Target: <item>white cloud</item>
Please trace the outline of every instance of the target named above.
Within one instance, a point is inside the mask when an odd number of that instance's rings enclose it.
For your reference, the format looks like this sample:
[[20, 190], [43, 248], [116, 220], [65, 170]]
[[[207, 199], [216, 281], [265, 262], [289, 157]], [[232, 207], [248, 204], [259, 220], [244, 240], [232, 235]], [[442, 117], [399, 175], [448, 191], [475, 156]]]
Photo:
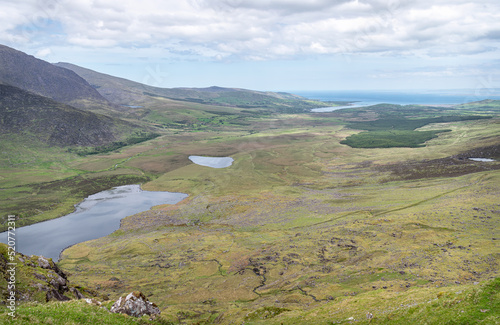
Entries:
[[162, 1], [150, 0], [135, 1], [131, 0], [34, 0], [22, 1], [0, 0], [1, 12], [0, 40], [12, 44], [23, 41], [40, 43], [40, 48], [50, 48], [53, 38], [39, 35], [44, 31], [44, 21], [57, 21], [62, 27], [64, 33], [57, 38], [60, 43], [89, 48], [142, 47], [163, 47], [166, 53], [178, 53], [181, 46], [181, 52], [217, 60], [230, 57], [243, 59], [256, 58], [263, 59], [290, 58], [307, 56], [381, 52], [391, 55], [408, 55], [449, 56], [498, 50], [500, 30], [500, 3], [496, 0], [487, 0], [480, 2], [460, 0], [425, 0], [421, 1], [405, 0], [175, 0]]
[[489, 66], [485, 66], [485, 67], [469, 65], [463, 64], [465, 65], [449, 66], [432, 66], [416, 67], [409, 69], [392, 70], [388, 69], [384, 72], [376, 73], [369, 75], [370, 78], [377, 79], [395, 79], [428, 78], [446, 78], [450, 77], [455, 78], [471, 77], [477, 79], [481, 78], [479, 76], [485, 75], [484, 71], [490, 71], [486, 74], [492, 78], [493, 75], [500, 76], [500, 69]]
[[43, 58], [48, 56], [52, 54], [52, 50], [49, 48], [44, 48], [37, 51], [37, 53], [35, 55], [36, 57]]

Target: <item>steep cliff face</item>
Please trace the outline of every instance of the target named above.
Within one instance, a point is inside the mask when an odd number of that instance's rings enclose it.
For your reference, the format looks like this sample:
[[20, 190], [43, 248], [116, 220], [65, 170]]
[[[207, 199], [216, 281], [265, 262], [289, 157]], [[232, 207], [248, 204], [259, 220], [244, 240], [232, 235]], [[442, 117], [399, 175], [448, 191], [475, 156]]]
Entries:
[[6, 46], [0, 45], [0, 83], [14, 86], [27, 91], [43, 96], [48, 97], [56, 101], [71, 105], [76, 107], [88, 109], [99, 109], [110, 107], [110, 103], [103, 97], [87, 82], [73, 71], [60, 67], [54, 65]]
[[12, 86], [0, 85], [0, 135], [11, 134], [34, 138], [50, 145], [67, 146], [93, 146], [111, 142], [115, 140], [114, 129], [115, 122], [112, 118], [75, 108], [55, 101], [49, 98], [37, 95]]

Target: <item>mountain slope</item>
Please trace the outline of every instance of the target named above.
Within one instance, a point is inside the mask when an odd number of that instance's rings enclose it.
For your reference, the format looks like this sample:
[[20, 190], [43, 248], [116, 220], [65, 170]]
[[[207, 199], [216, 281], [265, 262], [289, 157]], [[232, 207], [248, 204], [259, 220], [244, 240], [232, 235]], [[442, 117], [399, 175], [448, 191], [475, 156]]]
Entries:
[[14, 86], [27, 91], [43, 96], [48, 97], [56, 101], [71, 105], [76, 107], [89, 109], [110, 108], [110, 103], [82, 78], [70, 70], [55, 66], [49, 63], [6, 46], [0, 44], [0, 83]]
[[127, 105], [136, 103], [146, 98], [145, 92], [156, 93], [160, 88], [153, 87], [121, 78], [101, 73], [72, 64], [68, 63], [56, 63], [55, 66], [61, 67], [73, 71], [88, 82], [90, 84], [104, 97], [111, 102], [120, 105]]
[[83, 78], [100, 92], [100, 94], [114, 104], [127, 105], [142, 104], [145, 99], [149, 97], [161, 97], [170, 99], [211, 105], [237, 107], [244, 108], [266, 108], [278, 111], [289, 112], [297, 112], [306, 111], [312, 108], [330, 106], [327, 104], [309, 100], [303, 97], [287, 93], [265, 92], [236, 88], [211, 87], [205, 88], [159, 88], [104, 74], [68, 63], [55, 63], [56, 66], [72, 70]]
[[86, 111], [80, 110], [68, 105], [57, 102], [49, 98], [37, 95], [12, 86], [0, 85], [0, 134], [13, 134], [31, 137], [51, 145], [66, 146], [91, 146], [104, 144], [115, 140], [114, 128], [115, 122], [112, 118]]

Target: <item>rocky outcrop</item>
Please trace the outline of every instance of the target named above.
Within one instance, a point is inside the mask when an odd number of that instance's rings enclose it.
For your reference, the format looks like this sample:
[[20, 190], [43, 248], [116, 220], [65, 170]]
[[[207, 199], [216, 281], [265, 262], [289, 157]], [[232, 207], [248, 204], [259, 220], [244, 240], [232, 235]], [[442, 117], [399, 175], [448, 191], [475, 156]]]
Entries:
[[120, 297], [113, 305], [110, 310], [111, 312], [116, 313], [121, 313], [136, 317], [140, 317], [144, 315], [148, 315], [152, 316], [160, 314], [160, 310], [155, 304], [151, 302], [140, 292], [136, 291], [129, 294], [125, 296]]
[[15, 277], [15, 285], [11, 286], [15, 293], [16, 301], [32, 301], [45, 302], [53, 300], [59, 301], [63, 301], [86, 298], [85, 295], [89, 296], [93, 296], [94, 294], [77, 286], [71, 286], [66, 275], [53, 261], [42, 256], [27, 256], [17, 252], [13, 255], [9, 255], [10, 252], [5, 244], [0, 244], [0, 293], [3, 300], [11, 294], [7, 291], [11, 275]]

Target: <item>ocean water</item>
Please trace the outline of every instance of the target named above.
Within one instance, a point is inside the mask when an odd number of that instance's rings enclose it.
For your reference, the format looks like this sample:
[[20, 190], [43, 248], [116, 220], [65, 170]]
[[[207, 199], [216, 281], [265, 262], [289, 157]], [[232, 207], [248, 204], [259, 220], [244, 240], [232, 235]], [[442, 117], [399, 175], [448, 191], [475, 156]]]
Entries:
[[465, 89], [461, 90], [443, 90], [421, 91], [356, 91], [352, 90], [344, 91], [292, 91], [290, 92], [310, 99], [314, 99], [324, 101], [345, 101], [352, 102], [352, 106], [365, 106], [386, 103], [404, 105], [414, 104], [419, 105], [455, 105], [487, 99], [495, 99], [500, 100], [500, 89], [492, 89], [470, 90]]

